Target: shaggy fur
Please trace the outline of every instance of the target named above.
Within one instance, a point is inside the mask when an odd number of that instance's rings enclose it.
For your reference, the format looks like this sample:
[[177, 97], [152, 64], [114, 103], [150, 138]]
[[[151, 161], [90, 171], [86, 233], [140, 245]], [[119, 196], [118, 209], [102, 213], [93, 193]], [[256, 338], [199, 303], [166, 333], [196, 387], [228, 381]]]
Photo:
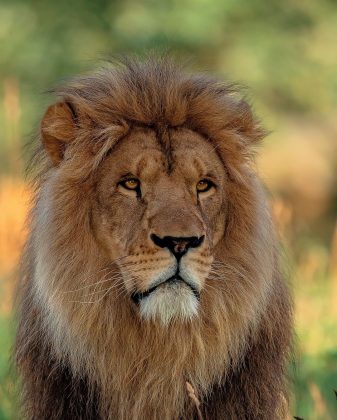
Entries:
[[[278, 268], [277, 247], [264, 193], [254, 170], [254, 147], [266, 134], [253, 116], [249, 104], [237, 98], [234, 88], [204, 75], [188, 75], [167, 60], [149, 60], [145, 62], [126, 60], [123, 64], [108, 68], [93, 75], [76, 79], [56, 91], [60, 101], [48, 109], [41, 123], [41, 147], [38, 153], [42, 167], [30, 225], [31, 229], [23, 258], [21, 279], [18, 286], [19, 320], [15, 354], [18, 368], [22, 377], [24, 416], [31, 419], [189, 419], [198, 417], [196, 405], [188, 395], [186, 381], [192, 385], [199, 401], [201, 414], [206, 419], [284, 419], [287, 411], [287, 388], [285, 373], [291, 338], [291, 305], [288, 290]], [[152, 296], [157, 305], [140, 306], [149, 316], [144, 318], [130, 297], [136, 292], [144, 293], [174, 262], [167, 250], [158, 249], [149, 239], [149, 230], [154, 228], [164, 236], [173, 232], [178, 236], [206, 236], [202, 246], [187, 253], [182, 259], [184, 276], [200, 293], [199, 303], [186, 285], [181, 296], [177, 291], [178, 286], [162, 288]], [[138, 199], [115, 182], [119, 165], [131, 165], [144, 152], [144, 162], [138, 162], [143, 174], [151, 169], [149, 191]], [[215, 188], [197, 200], [180, 185], [183, 174], [203, 165], [214, 168]], [[173, 302], [170, 311], [165, 306], [165, 295]], [[183, 294], [184, 298], [173, 312], [174, 304]]]

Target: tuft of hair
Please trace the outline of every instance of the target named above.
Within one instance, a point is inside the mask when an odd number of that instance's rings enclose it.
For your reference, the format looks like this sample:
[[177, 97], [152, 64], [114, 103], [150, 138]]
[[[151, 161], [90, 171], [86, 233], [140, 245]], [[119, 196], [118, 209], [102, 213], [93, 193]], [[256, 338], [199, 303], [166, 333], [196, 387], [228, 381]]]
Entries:
[[177, 287], [173, 285], [169, 285], [169, 288], [158, 290], [140, 302], [140, 315], [146, 320], [159, 321], [164, 326], [168, 326], [173, 319], [176, 319], [184, 322], [192, 320], [198, 313], [198, 308], [199, 304], [198, 300], [191, 291], [186, 288]]

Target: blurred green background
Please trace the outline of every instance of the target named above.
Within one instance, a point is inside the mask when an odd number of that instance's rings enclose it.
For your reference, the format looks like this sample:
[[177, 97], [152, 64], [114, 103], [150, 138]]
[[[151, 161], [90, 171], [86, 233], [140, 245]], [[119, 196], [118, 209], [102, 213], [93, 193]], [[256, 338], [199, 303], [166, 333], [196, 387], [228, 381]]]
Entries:
[[211, 72], [249, 87], [248, 91], [257, 113], [271, 131], [262, 148], [258, 166], [262, 178], [270, 191], [273, 213], [284, 245], [285, 267], [291, 279], [296, 307], [296, 348], [295, 362], [289, 369], [293, 385], [291, 416], [313, 419], [337, 419], [337, 400], [333, 390], [337, 388], [337, 123], [336, 115], [337, 95], [337, 4], [335, 0], [168, 0], [164, 1], [148, 0], [56, 0], [0, 0], [0, 317], [0, 419], [17, 419], [17, 386], [8, 361], [13, 338], [12, 297], [19, 251], [25, 236], [23, 225], [31, 192], [23, 176], [26, 157], [22, 146], [36, 128], [45, 107], [51, 98], [43, 93], [64, 78], [98, 67], [104, 57], [127, 52], [136, 53], [170, 51], [177, 57], [188, 62], [191, 69]]

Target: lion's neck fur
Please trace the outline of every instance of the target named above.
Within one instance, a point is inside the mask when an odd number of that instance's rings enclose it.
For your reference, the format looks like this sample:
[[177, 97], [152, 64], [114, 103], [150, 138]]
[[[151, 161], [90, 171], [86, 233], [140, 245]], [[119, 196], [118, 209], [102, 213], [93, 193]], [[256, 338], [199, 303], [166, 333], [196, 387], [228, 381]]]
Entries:
[[144, 323], [130, 307], [129, 297], [118, 296], [120, 292], [115, 291], [102, 301], [94, 303], [68, 302], [68, 306], [62, 301], [62, 312], [56, 300], [50, 302], [44, 318], [47, 335], [51, 338], [57, 358], [63, 363], [70, 364], [75, 374], [81, 375], [84, 370], [100, 390], [103, 418], [157, 418], [173, 419], [178, 417], [179, 413], [193, 410], [193, 403], [188, 397], [186, 381], [191, 383], [200, 399], [204, 398], [212, 384], [220, 382], [230, 364], [236, 362], [244, 347], [249, 324], [238, 320], [235, 338], [231, 333], [240, 314], [235, 314], [234, 308], [225, 308], [219, 296], [205, 296], [201, 303], [202, 309], [215, 305], [212, 318], [204, 313], [197, 319], [187, 324], [176, 323], [166, 327], [152, 323]]

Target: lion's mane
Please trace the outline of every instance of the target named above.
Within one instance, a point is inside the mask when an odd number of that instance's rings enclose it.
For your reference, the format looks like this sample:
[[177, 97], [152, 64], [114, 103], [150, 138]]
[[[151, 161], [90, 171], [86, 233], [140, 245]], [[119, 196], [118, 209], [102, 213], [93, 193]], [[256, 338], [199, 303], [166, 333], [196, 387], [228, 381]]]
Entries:
[[[100, 418], [167, 419], [190, 418], [197, 416], [197, 407], [186, 391], [186, 380], [192, 385], [199, 401], [201, 415], [209, 419], [273, 419], [285, 417], [288, 395], [285, 373], [291, 338], [291, 305], [287, 288], [278, 268], [278, 249], [263, 190], [254, 169], [254, 148], [265, 134], [246, 101], [237, 98], [236, 87], [221, 83], [209, 76], [187, 74], [167, 60], [150, 60], [145, 61], [129, 60], [86, 77], [77, 78], [56, 90], [58, 98], [71, 106], [76, 124], [72, 131], [64, 123], [63, 116], [56, 115], [53, 128], [61, 131], [63, 140], [74, 141], [71, 149], [64, 159], [61, 179], [43, 148], [37, 147], [41, 168], [35, 202], [30, 218], [30, 233], [23, 256], [21, 275], [18, 287], [19, 321], [15, 352], [17, 365], [23, 381], [23, 398], [26, 417], [36, 419], [95, 419]], [[225, 227], [222, 239], [217, 249], [217, 278], [209, 278], [209, 291], [201, 296], [199, 317], [187, 324], [174, 323], [166, 328], [139, 320], [130, 309], [129, 297], [122, 293], [111, 294], [101, 301], [90, 304], [81, 303], [81, 292], [70, 300], [67, 290], [80, 288], [103, 277], [99, 246], [93, 235], [89, 212], [96, 170], [114, 145], [136, 126], [150, 127], [162, 134], [160, 138], [166, 148], [170, 147], [166, 130], [170, 127], [185, 127], [201, 134], [215, 147], [228, 175], [227, 206], [224, 210]]]

